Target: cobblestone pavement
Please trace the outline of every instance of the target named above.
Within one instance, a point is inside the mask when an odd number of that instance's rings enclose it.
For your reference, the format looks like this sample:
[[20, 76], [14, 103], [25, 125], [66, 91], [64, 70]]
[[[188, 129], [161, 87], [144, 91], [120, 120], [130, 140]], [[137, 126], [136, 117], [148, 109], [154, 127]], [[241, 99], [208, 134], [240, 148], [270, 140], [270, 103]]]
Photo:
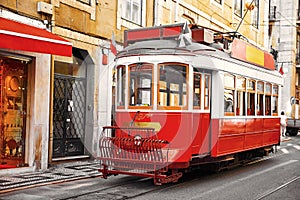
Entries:
[[40, 171], [20, 174], [8, 175], [0, 175], [0, 193], [2, 193], [29, 187], [45, 185], [51, 183], [56, 183], [84, 178], [95, 177], [101, 175], [98, 171], [99, 166], [99, 162], [93, 161], [87, 161], [83, 162], [76, 162], [59, 165], [50, 168], [44, 171]]

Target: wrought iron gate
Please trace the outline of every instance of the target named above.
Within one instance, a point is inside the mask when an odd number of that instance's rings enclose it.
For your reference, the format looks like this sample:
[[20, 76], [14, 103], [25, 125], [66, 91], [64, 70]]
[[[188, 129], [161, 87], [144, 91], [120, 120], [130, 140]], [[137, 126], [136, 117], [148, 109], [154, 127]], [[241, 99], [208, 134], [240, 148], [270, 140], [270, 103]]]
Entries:
[[55, 74], [54, 81], [54, 93], [53, 116], [53, 158], [69, 156], [84, 155], [85, 123], [85, 109], [86, 105], [85, 101], [86, 97], [86, 78], [77, 78], [70, 76]]

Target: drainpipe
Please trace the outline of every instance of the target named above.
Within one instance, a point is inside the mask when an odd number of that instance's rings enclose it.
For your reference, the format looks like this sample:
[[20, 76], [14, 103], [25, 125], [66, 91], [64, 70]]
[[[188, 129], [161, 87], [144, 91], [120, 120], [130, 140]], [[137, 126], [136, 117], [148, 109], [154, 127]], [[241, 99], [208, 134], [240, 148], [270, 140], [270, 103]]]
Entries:
[[[54, 89], [54, 57], [55, 56], [51, 55], [50, 72], [50, 100], [49, 107], [50, 105], [49, 112], [49, 132], [48, 145], [49, 143], [48, 150], [48, 167], [50, 163], [51, 165], [52, 160], [53, 146], [53, 103], [54, 97], [53, 99]], [[52, 32], [52, 27], [54, 26], [55, 20], [55, 12], [53, 12], [50, 23], [51, 30]], [[55, 6], [55, 0], [51, 0], [49, 4], [53, 5], [53, 9]]]
[[153, 10], [154, 14], [153, 25], [156, 26], [158, 25], [158, 7], [159, 3], [157, 2], [160, 0], [154, 0], [154, 9]]

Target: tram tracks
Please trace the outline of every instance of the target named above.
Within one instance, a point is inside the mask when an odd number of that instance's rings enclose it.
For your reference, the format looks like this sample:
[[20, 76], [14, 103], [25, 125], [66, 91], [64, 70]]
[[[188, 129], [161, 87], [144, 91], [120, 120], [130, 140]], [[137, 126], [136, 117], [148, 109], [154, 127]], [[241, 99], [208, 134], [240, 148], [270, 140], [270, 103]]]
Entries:
[[286, 187], [299, 179], [300, 179], [300, 176], [296, 176], [298, 177], [293, 177], [292, 179], [285, 183], [279, 186], [268, 191], [257, 198], [254, 200], [261, 200], [267, 197], [272, 195], [274, 193]]
[[[56, 199], [59, 200], [65, 200], [84, 199], [88, 199], [87, 196], [90, 198], [90, 197], [94, 197], [96, 199], [129, 199], [134, 197], [141, 196], [144, 194], [150, 193], [156, 190], [158, 190], [167, 187], [167, 185], [159, 186], [160, 187], [155, 186], [155, 189], [150, 189], [146, 186], [151, 186], [149, 187], [153, 188], [153, 184], [151, 179], [149, 178], [141, 178], [143, 179], [139, 179], [123, 182], [99, 189], [97, 189], [79, 194], [72, 195], [67, 197], [59, 198]], [[139, 187], [142, 185], [144, 187]]]
[[[79, 194], [75, 194], [70, 196], [56, 199], [61, 200], [72, 200], [91, 199], [89, 198], [96, 199], [132, 199], [138, 198], [153, 193], [159, 193], [159, 192], [182, 187], [186, 184], [190, 184], [204, 179], [206, 175], [198, 172], [197, 176], [189, 175], [190, 173], [186, 174], [183, 181], [176, 184], [167, 184], [160, 186], [154, 186], [151, 178], [142, 178], [128, 179], [124, 180], [120, 179], [121, 182], [113, 184], [107, 187], [100, 188], [90, 191]], [[257, 198], [256, 200], [260, 200], [278, 191], [299, 179], [300, 177], [294, 177], [293, 179], [282, 185], [276, 188], [271, 189]], [[285, 155], [283, 152], [279, 152], [263, 158], [254, 160], [242, 166], [256, 165], [254, 164], [265, 161], [280, 156]], [[295, 162], [299, 160], [294, 160], [282, 163], [277, 166], [273, 166], [271, 169], [275, 168], [275, 169]], [[257, 173], [249, 176], [252, 177], [262, 174], [270, 169], [268, 169]], [[249, 178], [249, 177], [242, 178], [237, 181], [232, 181], [234, 183], [245, 180]], [[212, 192], [211, 190], [206, 192]], [[203, 193], [204, 196], [207, 193]]]

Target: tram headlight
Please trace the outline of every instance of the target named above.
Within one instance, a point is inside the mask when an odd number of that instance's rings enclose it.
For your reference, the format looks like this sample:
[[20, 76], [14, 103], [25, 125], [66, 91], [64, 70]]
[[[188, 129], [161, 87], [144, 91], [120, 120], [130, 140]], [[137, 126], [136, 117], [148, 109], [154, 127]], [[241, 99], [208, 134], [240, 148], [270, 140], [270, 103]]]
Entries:
[[141, 145], [142, 141], [141, 142], [142, 138], [140, 135], [136, 135], [134, 138], [134, 145], [139, 146]]

